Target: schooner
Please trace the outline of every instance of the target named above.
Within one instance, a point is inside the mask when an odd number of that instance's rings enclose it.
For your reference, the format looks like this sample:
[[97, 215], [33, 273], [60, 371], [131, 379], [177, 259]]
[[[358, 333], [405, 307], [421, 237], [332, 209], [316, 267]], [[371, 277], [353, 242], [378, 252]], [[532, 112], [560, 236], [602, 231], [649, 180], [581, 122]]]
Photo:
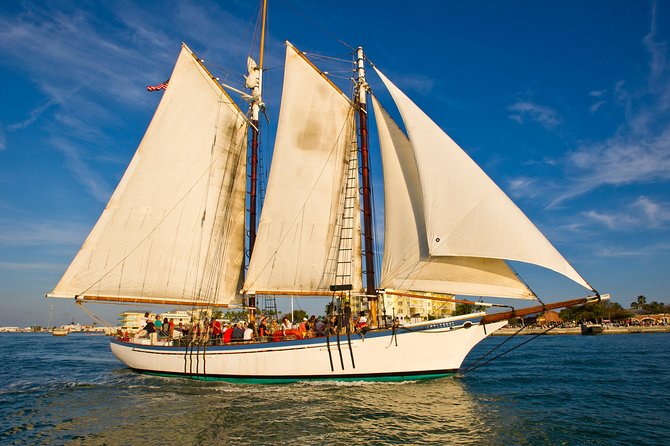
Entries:
[[[599, 300], [600, 296], [480, 167], [383, 73], [374, 67], [401, 115], [404, 131], [369, 90], [362, 47], [357, 49], [355, 61], [356, 87], [353, 98], [346, 95], [297, 48], [287, 42], [282, 98], [271, 167], [260, 218], [256, 217], [259, 116], [264, 106], [262, 100], [263, 52], [258, 62], [248, 59], [249, 111], [242, 110], [196, 55], [184, 44], [152, 120], [132, 160], [102, 214], [54, 290], [46, 296], [85, 302], [96, 301], [200, 307], [240, 307], [246, 295], [252, 320], [258, 296], [329, 296], [334, 304], [330, 308], [340, 319], [338, 334], [304, 339], [213, 344], [197, 340], [181, 346], [169, 339], [154, 344], [116, 339], [110, 342], [114, 355], [131, 368], [144, 373], [239, 382], [287, 382], [306, 379], [390, 380], [432, 378], [454, 374], [474, 345], [506, 324], [509, 317]], [[382, 316], [384, 297], [397, 296], [455, 301], [455, 295], [534, 300], [538, 297], [508, 265], [509, 260], [538, 265], [557, 272], [587, 289], [593, 296], [571, 301], [537, 306], [502, 314], [483, 311], [405, 325]], [[378, 284], [375, 270], [367, 118], [369, 112], [375, 113], [384, 177], [384, 234], [382, 263]], [[344, 309], [354, 301], [368, 303], [372, 329], [365, 336], [345, 330]], [[245, 272], [245, 248], [252, 252]], [[249, 210], [244, 210], [249, 192]]]

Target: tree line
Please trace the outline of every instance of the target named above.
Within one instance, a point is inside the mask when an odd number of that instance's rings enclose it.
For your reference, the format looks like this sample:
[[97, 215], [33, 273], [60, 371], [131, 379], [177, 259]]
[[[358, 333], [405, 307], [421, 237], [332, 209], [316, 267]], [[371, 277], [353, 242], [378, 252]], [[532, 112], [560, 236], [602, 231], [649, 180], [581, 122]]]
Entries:
[[637, 297], [636, 301], [631, 303], [630, 309], [625, 309], [618, 303], [607, 301], [599, 302], [563, 309], [559, 314], [563, 320], [584, 321], [600, 321], [604, 319], [608, 319], [612, 321], [619, 321], [632, 318], [637, 313], [639, 315], [640, 311], [634, 312], [631, 310], [641, 310], [641, 314], [657, 314], [670, 313], [670, 305], [655, 301], [646, 304], [646, 297], [641, 295]]

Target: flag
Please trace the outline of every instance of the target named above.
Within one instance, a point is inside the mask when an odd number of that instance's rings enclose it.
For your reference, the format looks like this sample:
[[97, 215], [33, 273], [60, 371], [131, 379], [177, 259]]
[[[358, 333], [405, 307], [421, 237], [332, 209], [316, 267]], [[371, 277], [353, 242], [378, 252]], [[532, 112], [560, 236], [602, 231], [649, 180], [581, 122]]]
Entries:
[[164, 82], [157, 85], [151, 86], [147, 86], [147, 91], [155, 91], [164, 90], [167, 88], [169, 81], [169, 79]]

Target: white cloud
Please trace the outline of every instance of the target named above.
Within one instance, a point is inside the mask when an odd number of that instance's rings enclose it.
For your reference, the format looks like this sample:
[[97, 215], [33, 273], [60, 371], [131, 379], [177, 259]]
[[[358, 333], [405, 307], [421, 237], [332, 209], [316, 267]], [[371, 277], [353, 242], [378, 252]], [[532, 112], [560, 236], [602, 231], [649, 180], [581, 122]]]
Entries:
[[426, 76], [422, 75], [399, 74], [394, 76], [394, 82], [398, 84], [403, 86], [403, 89], [412, 90], [424, 95], [431, 93], [433, 89], [435, 84], [435, 80]]
[[[90, 160], [111, 158], [109, 145], [115, 138], [109, 134], [109, 126], [127, 126], [127, 117], [115, 111], [120, 107], [124, 109], [144, 109], [155, 103], [155, 97], [146, 93], [146, 85], [162, 81], [168, 76], [177, 57], [181, 42], [172, 37], [176, 35], [191, 39], [191, 48], [200, 53], [208, 52], [214, 61], [239, 60], [238, 69], [244, 69], [252, 29], [245, 29], [247, 24], [213, 4], [202, 5], [198, 2], [183, 1], [166, 8], [149, 8], [129, 2], [114, 2], [96, 6], [94, 11], [88, 5], [46, 4], [23, 3], [16, 8], [18, 12], [0, 16], [0, 56], [5, 64], [10, 64], [25, 73], [45, 99], [31, 111], [25, 119], [7, 126], [6, 131], [17, 131], [40, 123], [40, 135], [51, 147], [64, 155], [67, 167], [88, 192], [101, 201], [108, 199], [110, 188], [101, 179]], [[222, 25], [226, 27], [226, 38], [203, 41], [204, 36], [221, 34]], [[0, 151], [6, 148], [5, 129], [0, 127]], [[44, 123], [38, 121], [48, 109], [55, 119]], [[105, 15], [114, 19], [101, 21], [99, 15]]]
[[628, 87], [624, 80], [617, 81], [613, 88], [616, 101], [624, 109], [625, 119], [618, 127], [612, 136], [602, 141], [582, 144], [567, 155], [563, 161], [566, 172], [570, 173], [565, 184], [562, 188], [549, 191], [554, 196], [549, 206], [554, 206], [562, 202], [582, 195], [604, 186], [616, 186], [645, 183], [666, 182], [670, 180], [670, 70], [667, 63], [667, 43], [656, 41], [656, 7], [654, 3], [650, 31], [643, 40], [650, 57], [649, 74], [647, 83], [635, 91]]
[[659, 134], [641, 134], [637, 132], [627, 133], [623, 131], [603, 142], [583, 146], [569, 153], [564, 162], [567, 169], [572, 172], [572, 176], [564, 187], [551, 202], [552, 206], [584, 194], [603, 186], [615, 186], [639, 183], [647, 183], [670, 180], [670, 127]]
[[2, 218], [0, 221], [0, 245], [18, 247], [60, 245], [80, 245], [83, 241], [89, 229], [78, 223], [70, 223], [64, 219], [56, 225], [51, 221], [47, 222], [41, 221], [28, 221], [24, 219], [19, 220]]
[[10, 262], [0, 262], [0, 270], [11, 271], [41, 270], [45, 270], [62, 271], [64, 265], [56, 263], [32, 263]]
[[561, 121], [557, 112], [550, 107], [541, 105], [528, 101], [518, 101], [508, 107], [508, 111], [515, 112], [508, 117], [521, 124], [527, 120], [534, 121], [549, 129], [557, 127]]
[[670, 251], [670, 243], [664, 242], [638, 247], [633, 249], [617, 248], [605, 247], [596, 251], [595, 254], [600, 257], [609, 257], [613, 258], [622, 257], [637, 257], [654, 255], [660, 253]]
[[589, 109], [590, 113], [593, 114], [599, 110], [605, 103], [606, 105], [606, 101], [598, 101], [590, 106]]
[[622, 209], [612, 212], [605, 212], [593, 210], [582, 213], [589, 220], [613, 230], [622, 231], [635, 231], [664, 228], [670, 221], [670, 204], [664, 203], [656, 202], [645, 196], [640, 196], [633, 202]]
[[592, 220], [602, 224], [606, 226], [611, 229], [616, 229], [624, 224], [629, 225], [632, 220], [628, 216], [624, 216], [612, 214], [607, 214], [592, 210], [584, 213], [584, 216]]
[[8, 131], [13, 131], [26, 128], [35, 122], [44, 112], [57, 103], [54, 99], [50, 99], [50, 100], [30, 111], [28, 118], [18, 123], [8, 125], [7, 128]]
[[606, 90], [594, 90], [590, 92], [589, 95], [595, 97], [599, 97], [603, 96], [606, 92]]
[[657, 29], [656, 25], [657, 17], [657, 2], [652, 2], [650, 31], [643, 39], [644, 44], [651, 56], [649, 68], [652, 81], [654, 81], [662, 76], [666, 71], [667, 42], [660, 42], [656, 40], [656, 33]]
[[97, 200], [103, 203], [107, 201], [111, 194], [111, 188], [90, 165], [86, 162], [81, 150], [79, 147], [67, 140], [58, 138], [52, 138], [50, 142], [54, 148], [58, 149], [66, 157], [66, 167], [73, 173], [73, 177], [81, 184], [85, 187], [88, 192]]
[[648, 198], [649, 197], [642, 196], [633, 204], [633, 208], [641, 211], [644, 215], [649, 223], [653, 227], [658, 227], [670, 222], [670, 205], [663, 203], [657, 203]]
[[532, 198], [538, 195], [542, 189], [537, 183], [539, 182], [536, 179], [528, 177], [518, 177], [508, 181], [508, 190], [510, 194], [514, 197], [521, 197]]

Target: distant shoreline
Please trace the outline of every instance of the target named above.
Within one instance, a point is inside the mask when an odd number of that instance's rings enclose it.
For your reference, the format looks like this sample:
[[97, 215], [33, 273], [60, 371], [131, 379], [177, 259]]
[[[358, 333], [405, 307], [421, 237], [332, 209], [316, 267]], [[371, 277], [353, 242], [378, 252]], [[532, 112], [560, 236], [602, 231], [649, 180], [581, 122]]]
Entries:
[[[606, 326], [601, 334], [607, 335], [622, 334], [657, 333], [670, 333], [670, 326], [641, 326], [619, 327], [608, 327]], [[555, 328], [545, 334], [547, 335], [581, 335], [581, 327], [571, 327], [569, 328]], [[543, 334], [548, 328], [531, 327], [527, 327], [520, 332], [519, 335], [532, 335]], [[493, 333], [492, 336], [513, 336], [520, 328], [511, 328], [505, 327]]]

